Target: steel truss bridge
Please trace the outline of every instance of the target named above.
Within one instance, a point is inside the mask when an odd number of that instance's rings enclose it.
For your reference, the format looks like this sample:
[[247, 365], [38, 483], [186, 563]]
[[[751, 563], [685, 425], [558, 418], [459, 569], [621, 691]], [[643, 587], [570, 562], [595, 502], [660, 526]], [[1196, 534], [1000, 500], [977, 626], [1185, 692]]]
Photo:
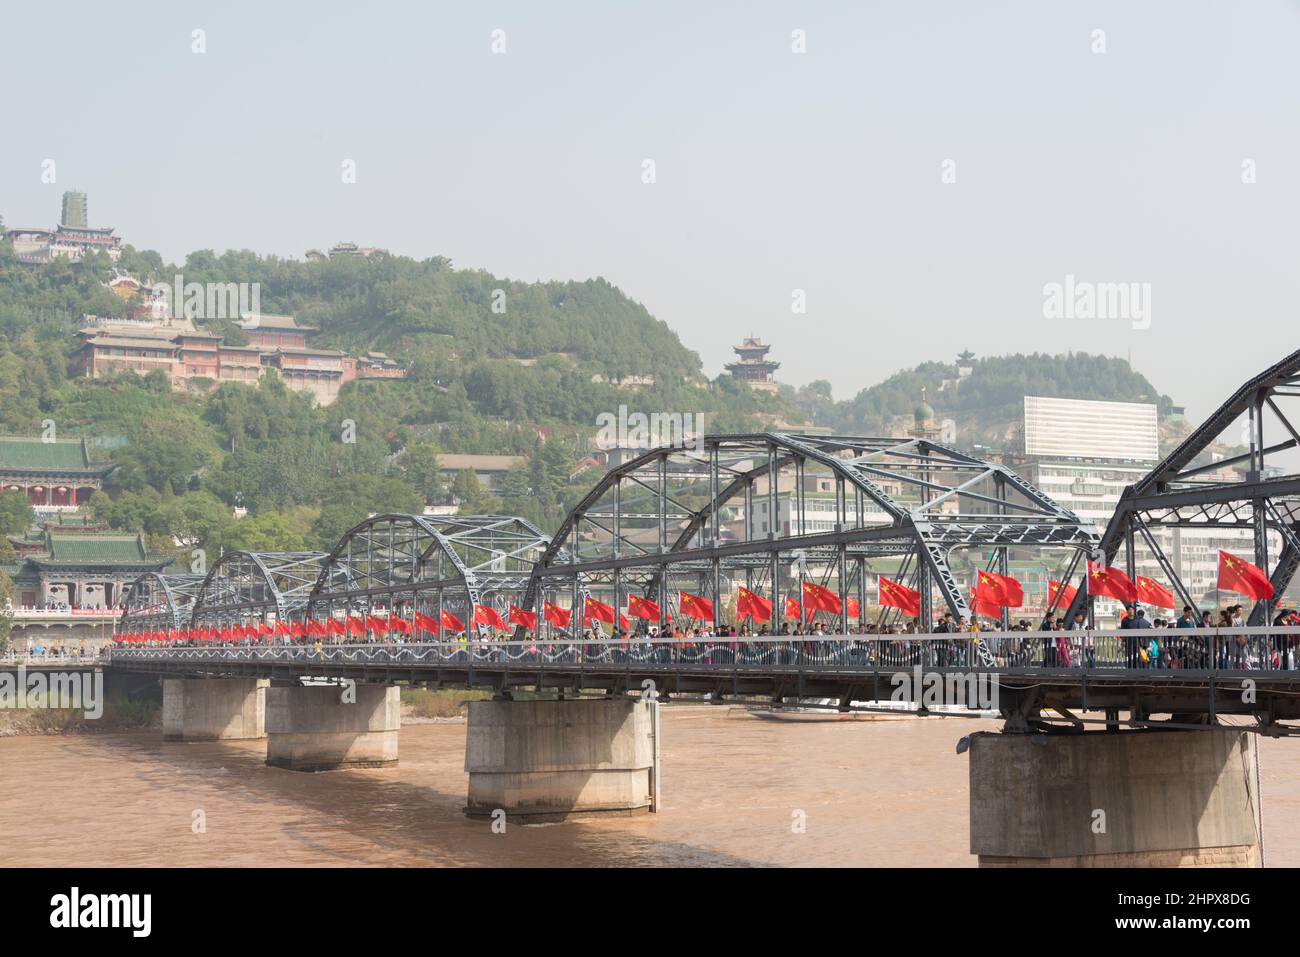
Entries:
[[590, 596], [624, 609], [630, 594], [650, 599], [660, 607], [659, 628], [684, 621], [675, 609], [679, 590], [711, 599], [716, 623], [730, 619], [738, 585], [767, 598], [779, 617], [789, 597], [803, 610], [803, 582], [813, 582], [838, 593], [843, 611], [825, 624], [840, 631], [867, 626], [869, 576], [882, 571], [921, 593], [921, 621], [931, 621], [935, 597], [957, 616], [971, 614], [955, 561], [968, 579], [978, 567], [1006, 571], [1009, 550], [1055, 553], [1042, 559], [1070, 565], [1099, 542], [1096, 530], [1004, 466], [993, 464], [924, 438], [876, 438], [772, 433], [705, 436], [697, 449], [678, 446], [653, 449], [613, 469], [581, 500], [550, 539], [523, 519], [500, 515], [438, 519], [414, 515], [378, 515], [349, 530], [330, 553], [226, 553], [205, 576], [143, 575], [130, 590], [119, 631], [132, 632], [247, 624], [381, 612], [414, 621], [416, 612], [438, 619], [445, 609], [466, 623], [474, 605], [491, 605], [504, 617], [510, 605], [538, 614], [542, 636], [555, 637], [542, 612], [546, 604], [581, 610]]
[[[1294, 635], [1286, 628], [1236, 629], [1229, 635], [1193, 630], [1155, 630], [1158, 639], [1182, 648], [1174, 668], [1141, 667], [1131, 652], [1104, 657], [1105, 640], [1124, 643], [1143, 632], [1003, 633], [978, 639], [861, 634], [871, 626], [892, 625], [889, 608], [867, 622], [869, 574], [887, 574], [921, 592], [921, 622], [932, 622], [936, 600], [956, 615], [970, 615], [965, 582], [980, 568], [1006, 572], [1010, 553], [1033, 553], [1064, 581], [1077, 576], [1084, 559], [1114, 562], [1121, 546], [1132, 578], [1140, 548], [1159, 565], [1183, 602], [1199, 607], [1160, 541], [1162, 528], [1250, 530], [1256, 557], [1280, 595], [1300, 565], [1300, 475], [1285, 470], [1286, 454], [1300, 455], [1300, 434], [1283, 410], [1300, 392], [1300, 351], [1248, 381], [1145, 478], [1128, 488], [1103, 535], [1010, 470], [922, 437], [880, 438], [771, 432], [704, 436], [698, 445], [654, 448], [608, 471], [549, 537], [523, 520], [502, 515], [439, 519], [410, 515], [379, 515], [354, 527], [330, 553], [230, 553], [202, 578], [146, 574], [131, 588], [120, 632], [383, 613], [413, 620], [418, 611], [437, 619], [445, 609], [470, 624], [475, 604], [538, 613], [538, 629], [505, 642], [472, 624], [467, 637], [419, 635], [395, 647], [370, 641], [310, 648], [295, 646], [128, 648], [114, 653], [116, 665], [208, 673], [226, 667], [262, 673], [404, 675], [435, 683], [470, 682], [488, 674], [503, 693], [521, 685], [579, 688], [599, 674], [606, 687], [662, 677], [680, 688], [803, 697], [805, 692], [848, 700], [907, 660], [943, 668], [970, 668], [1034, 688], [1053, 687], [1062, 707], [1087, 707], [1103, 685], [1121, 686], [1130, 699], [1151, 684], [1195, 689], [1186, 697], [1164, 696], [1188, 716], [1231, 709], [1217, 691], [1243, 679], [1271, 688], [1269, 705], [1247, 708], [1264, 726], [1293, 713]], [[649, 638], [646, 627], [691, 624], [676, 608], [678, 590], [712, 599], [716, 624], [732, 620], [737, 585], [772, 601], [774, 623], [809, 580], [838, 593], [843, 613], [823, 619], [829, 637], [685, 641]], [[649, 598], [661, 608], [659, 622], [635, 622], [639, 633], [588, 647], [580, 617], [568, 629], [554, 626], [541, 613], [547, 603], [578, 611], [591, 596], [623, 610], [630, 594]], [[1251, 625], [1265, 624], [1269, 610], [1262, 601], [1253, 609]], [[1069, 617], [1090, 599], [1080, 587]]]
[[704, 436], [702, 449], [662, 448], [651, 450], [610, 471], [565, 518], [529, 582], [523, 603], [533, 607], [540, 597], [566, 596], [568, 605], [579, 608], [583, 595], [599, 592], [621, 609], [628, 594], [638, 594], [659, 604], [666, 625], [679, 590], [709, 598], [720, 621], [737, 584], [768, 599], [779, 617], [789, 596], [803, 609], [802, 584], [808, 580], [838, 592], [842, 610], [857, 599], [857, 622], [844, 612], [828, 622], [833, 629], [867, 625], [868, 572], [883, 570], [921, 593], [921, 620], [931, 621], [934, 592], [953, 614], [970, 616], [968, 598], [953, 570], [954, 555], [1005, 569], [1010, 548], [1073, 554], [1096, 547], [1097, 532], [1012, 471], [926, 439], [825, 436], [773, 433]]

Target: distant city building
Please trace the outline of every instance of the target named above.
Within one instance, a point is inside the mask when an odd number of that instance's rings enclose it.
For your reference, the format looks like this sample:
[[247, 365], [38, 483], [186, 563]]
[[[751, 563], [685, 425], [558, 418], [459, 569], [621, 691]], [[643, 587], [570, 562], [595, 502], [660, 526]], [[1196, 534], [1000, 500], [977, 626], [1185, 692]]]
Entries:
[[1159, 457], [1157, 407], [1153, 404], [1069, 399], [1035, 396], [1024, 396], [1024, 432], [1025, 454], [1029, 456], [1054, 456], [1115, 461], [1135, 461], [1155, 463]]
[[452, 481], [460, 472], [468, 470], [474, 473], [481, 486], [489, 489], [496, 488], [506, 473], [516, 465], [527, 461], [526, 456], [475, 454], [445, 453], [438, 456], [439, 471], [447, 481]]
[[934, 421], [935, 412], [926, 400], [926, 388], [922, 385], [920, 395], [920, 401], [914, 409], [914, 423], [912, 428], [908, 430], [908, 435], [914, 438], [936, 440], [940, 438], [942, 430]]
[[[1155, 405], [1147, 404], [1025, 396], [1024, 413], [1025, 455], [1009, 457], [1008, 464], [1059, 504], [1095, 524], [1099, 533], [1106, 528], [1126, 487], [1142, 479], [1159, 460], [1159, 437]], [[1207, 608], [1214, 602], [1208, 597], [1217, 583], [1217, 552], [1222, 549], [1249, 555], [1253, 549], [1251, 530], [1156, 528], [1152, 535], [1195, 600]], [[1143, 541], [1137, 540], [1138, 573], [1172, 587]], [[1113, 616], [1119, 605], [1108, 600], [1099, 604], [1100, 614]]]
[[[356, 243], [348, 242], [340, 242], [331, 248], [328, 254], [329, 258], [352, 256], [368, 258], [377, 255], [384, 256], [388, 255], [388, 250], [375, 247], [359, 247]], [[319, 251], [309, 250], [306, 256], [310, 259], [319, 258]]]
[[88, 205], [87, 196], [84, 192], [70, 191], [63, 192], [60, 222], [61, 227], [89, 228]]
[[748, 382], [751, 388], [773, 392], [779, 389], [773, 375], [781, 364], [766, 358], [771, 346], [761, 342], [757, 337], [750, 336], [744, 338], [741, 343], [733, 348], [738, 357], [737, 361], [726, 364], [725, 368], [735, 378]]

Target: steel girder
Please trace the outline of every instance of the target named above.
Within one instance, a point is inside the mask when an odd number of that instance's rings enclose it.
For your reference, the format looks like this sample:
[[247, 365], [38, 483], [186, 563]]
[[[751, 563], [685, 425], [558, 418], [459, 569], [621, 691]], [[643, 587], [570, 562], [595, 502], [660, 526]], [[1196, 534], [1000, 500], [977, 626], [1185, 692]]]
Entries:
[[189, 625], [193, 603], [206, 577], [199, 574], [164, 574], [156, 572], [146, 572], [137, 578], [128, 589], [117, 629], [119, 633], [178, 629]]
[[370, 611], [377, 599], [384, 604], [419, 593], [438, 593], [439, 611], [444, 587], [463, 594], [467, 608], [495, 596], [513, 596], [522, 591], [550, 539], [528, 521], [518, 517], [494, 515], [443, 517], [394, 513], [372, 516], [349, 530], [326, 558], [304, 608], [308, 618], [339, 603], [351, 610]]
[[[923, 596], [932, 580], [953, 614], [969, 615], [967, 600], [951, 570], [948, 555], [956, 548], [1062, 547], [1088, 551], [1096, 547], [1098, 532], [1012, 471], [925, 438], [853, 437], [766, 432], [704, 436], [701, 447], [669, 446], [649, 450], [608, 472], [565, 518], [535, 572], [525, 600], [534, 603], [539, 592], [567, 578], [585, 584], [613, 585], [619, 599], [628, 587], [653, 592], [669, 574], [751, 574], [766, 568], [772, 582], [782, 555], [798, 552], [804, 565], [840, 566], [868, 558], [914, 556]], [[835, 500], [829, 529], [808, 532], [806, 497], [812, 475], [822, 493]], [[723, 513], [742, 504], [745, 518], [738, 538], [725, 535]], [[777, 532], [778, 496], [790, 499], [788, 527]], [[754, 514], [766, 497], [766, 531], [758, 532]], [[559, 548], [568, 548], [567, 560], [560, 559]]]
[[[1300, 397], [1300, 351], [1294, 352], [1246, 382], [1148, 474], [1125, 490], [1102, 537], [1097, 554], [1107, 565], [1113, 563], [1121, 546], [1125, 547], [1130, 578], [1134, 572], [1131, 543], [1137, 535], [1145, 539], [1184, 602], [1193, 597], [1151, 537], [1151, 529], [1163, 528], [1252, 530], [1255, 564], [1269, 572], [1276, 601], [1286, 589], [1300, 565], [1300, 475], [1276, 465], [1279, 454], [1300, 448], [1300, 433], [1283, 410], [1281, 400]], [[1268, 613], [1268, 603], [1257, 602], [1250, 615], [1250, 624], [1263, 624]], [[1270, 562], [1268, 532], [1280, 536], [1283, 546], [1275, 562]], [[1269, 442], [1265, 433], [1266, 414], [1272, 414], [1281, 441]], [[1246, 451], [1215, 459], [1211, 446], [1246, 447]], [[1071, 604], [1069, 615], [1083, 609], [1088, 598], [1081, 587]], [[1224, 444], [1223, 437], [1242, 416], [1247, 417], [1240, 434]], [[1283, 474], [1265, 475], [1274, 470]]]
[[287, 620], [304, 606], [311, 590], [319, 578], [326, 554], [321, 552], [250, 552], [233, 550], [224, 553], [209, 571], [195, 597], [191, 619], [192, 625], [222, 624], [274, 615], [277, 620]]

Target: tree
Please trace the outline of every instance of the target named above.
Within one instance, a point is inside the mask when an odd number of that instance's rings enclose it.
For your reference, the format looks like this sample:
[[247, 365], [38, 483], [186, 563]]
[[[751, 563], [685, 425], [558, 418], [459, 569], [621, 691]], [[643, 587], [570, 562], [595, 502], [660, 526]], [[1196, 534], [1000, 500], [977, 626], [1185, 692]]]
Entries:
[[452, 493], [460, 505], [461, 512], [465, 514], [489, 514], [495, 511], [497, 501], [480, 482], [476, 474], [470, 469], [462, 469], [456, 475], [452, 489]]
[[446, 487], [440, 470], [437, 447], [431, 442], [421, 442], [408, 445], [399, 462], [408, 483], [422, 494], [426, 503], [435, 502], [446, 494]]
[[14, 589], [12, 581], [4, 572], [0, 570], [0, 652], [6, 650], [10, 642], [12, 625], [12, 605], [14, 593]]
[[329, 551], [348, 530], [373, 514], [390, 513], [421, 513], [424, 505], [420, 494], [403, 481], [397, 478], [355, 475], [338, 478], [329, 483], [320, 514], [313, 526], [312, 534], [319, 549]]
[[[282, 514], [275, 512], [246, 517], [227, 526], [213, 541], [225, 551], [238, 550], [256, 552], [300, 551], [306, 549], [306, 543], [295, 530], [291, 522]], [[209, 563], [215, 561], [218, 556], [210, 544], [207, 550]]]
[[26, 532], [32, 525], [35, 520], [35, 513], [28, 503], [24, 494], [20, 492], [5, 491], [0, 493], [0, 535], [17, 535]]

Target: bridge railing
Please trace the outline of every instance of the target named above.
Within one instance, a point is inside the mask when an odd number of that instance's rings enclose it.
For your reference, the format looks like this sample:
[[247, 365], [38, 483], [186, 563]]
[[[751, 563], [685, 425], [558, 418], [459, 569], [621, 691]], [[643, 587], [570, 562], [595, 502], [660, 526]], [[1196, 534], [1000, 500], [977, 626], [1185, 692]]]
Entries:
[[75, 652], [43, 651], [19, 651], [15, 649], [8, 649], [0, 654], [0, 664], [7, 665], [32, 664], [75, 664], [100, 663], [108, 660], [110, 649], [106, 647], [98, 650], [94, 649], [79, 650]]
[[928, 668], [994, 671], [1036, 668], [1059, 671], [1155, 670], [1182, 671], [1295, 671], [1300, 665], [1300, 626], [1241, 627], [1235, 628], [1151, 629], [877, 635], [867, 634], [787, 636], [578, 638], [507, 640], [472, 638], [416, 642], [396, 640], [326, 644], [243, 643], [219, 645], [123, 645], [106, 651], [113, 660], [294, 662], [358, 664], [439, 664], [520, 668], [578, 668], [606, 671], [616, 668], [685, 668], [727, 671], [871, 671]]

